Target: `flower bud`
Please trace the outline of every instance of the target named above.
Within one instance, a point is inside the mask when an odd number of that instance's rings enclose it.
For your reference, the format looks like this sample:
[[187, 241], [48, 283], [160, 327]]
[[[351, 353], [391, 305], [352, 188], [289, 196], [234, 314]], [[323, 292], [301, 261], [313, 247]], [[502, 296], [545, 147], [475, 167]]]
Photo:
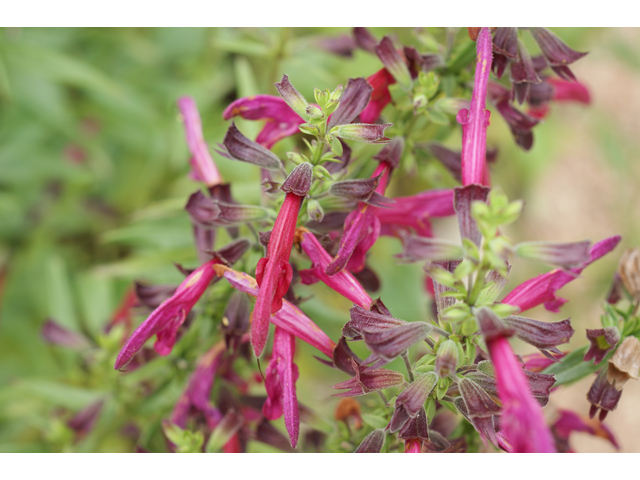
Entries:
[[379, 44], [375, 46], [376, 53], [387, 70], [403, 88], [410, 89], [412, 84], [412, 79], [403, 54], [398, 51], [393, 44], [392, 40], [389, 36], [385, 36]]
[[640, 301], [640, 247], [634, 247], [636, 248], [626, 250], [623, 255], [619, 263], [618, 272], [627, 290], [636, 301]]
[[324, 211], [322, 207], [318, 201], [314, 199], [309, 199], [307, 202], [307, 214], [310, 219], [319, 222], [323, 221], [324, 215]]
[[588, 240], [583, 242], [565, 243], [541, 242], [525, 242], [518, 244], [514, 247], [516, 254], [520, 257], [547, 263], [565, 268], [569, 268], [577, 266], [589, 261], [590, 256], [589, 251], [591, 244]]
[[380, 453], [384, 444], [386, 436], [384, 430], [380, 429], [376, 429], [367, 436], [361, 443], [356, 450], [355, 453]]
[[506, 325], [504, 321], [498, 316], [488, 307], [481, 307], [474, 312], [482, 334], [487, 342], [497, 338], [506, 338], [512, 336], [516, 331], [512, 328]]
[[221, 155], [231, 159], [250, 163], [271, 170], [277, 170], [283, 167], [279, 158], [268, 149], [244, 136], [237, 128], [233, 121], [228, 129], [222, 144], [217, 145], [223, 149], [217, 152]]
[[445, 378], [452, 374], [455, 374], [459, 360], [458, 355], [458, 349], [456, 344], [453, 340], [447, 339], [439, 347], [436, 356], [435, 371], [438, 376], [442, 378]]
[[342, 333], [345, 337], [354, 340], [361, 340], [364, 333], [372, 333], [384, 331], [401, 325], [405, 325], [407, 322], [389, 315], [375, 311], [370, 311], [355, 304], [350, 310], [350, 314], [351, 320], [346, 323], [343, 328]]
[[568, 342], [574, 332], [569, 319], [558, 322], [551, 323], [538, 321], [533, 319], [517, 316], [509, 316], [503, 320], [508, 327], [513, 328], [517, 337], [526, 342], [542, 350], [550, 349], [554, 351], [556, 346]]
[[420, 410], [424, 410], [424, 403], [437, 384], [438, 377], [434, 372], [430, 372], [423, 375], [418, 375], [414, 381], [401, 393], [398, 396], [395, 403], [395, 409], [388, 428], [391, 433], [395, 432], [403, 428], [410, 419], [416, 417]]
[[332, 115], [327, 125], [330, 130], [333, 126], [348, 124], [353, 121], [368, 104], [373, 91], [373, 87], [367, 83], [366, 79], [362, 78], [350, 79], [343, 93], [337, 89], [332, 93], [331, 98], [335, 100], [340, 100], [339, 106]]
[[296, 90], [294, 86], [290, 82], [287, 75], [284, 74], [280, 82], [274, 84], [279, 93], [289, 106], [301, 117], [307, 121], [310, 117], [307, 113], [308, 103], [302, 94]]
[[224, 202], [205, 196], [200, 190], [190, 196], [185, 208], [193, 221], [205, 227], [226, 226], [232, 226], [265, 218], [267, 214], [266, 210], [260, 207], [248, 205], [241, 205]]
[[617, 390], [621, 390], [624, 384], [631, 378], [638, 380], [638, 375], [640, 368], [640, 341], [635, 337], [628, 335], [616, 350], [613, 356], [609, 361], [607, 376], [608, 381], [614, 385]]
[[431, 331], [433, 327], [425, 322], [411, 322], [379, 332], [373, 333], [363, 333], [364, 341], [368, 348], [377, 356], [385, 360], [390, 361], [402, 353], [408, 350], [409, 347], [425, 339]]
[[342, 125], [335, 127], [335, 131], [331, 131], [338, 137], [348, 140], [360, 141], [367, 143], [387, 143], [390, 139], [384, 136], [385, 129], [393, 125], [389, 123], [387, 124], [354, 124]]
[[301, 197], [306, 197], [311, 187], [313, 176], [313, 167], [309, 162], [304, 162], [294, 168], [281, 186], [280, 189], [285, 192], [294, 194]]

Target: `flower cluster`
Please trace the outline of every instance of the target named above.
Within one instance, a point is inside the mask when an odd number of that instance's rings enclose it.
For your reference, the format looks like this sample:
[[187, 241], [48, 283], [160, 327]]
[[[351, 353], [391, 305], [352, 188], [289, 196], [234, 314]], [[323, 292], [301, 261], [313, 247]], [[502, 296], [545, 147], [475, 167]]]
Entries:
[[[568, 452], [571, 431], [586, 431], [616, 441], [605, 427], [566, 411], [551, 425], [542, 412], [554, 387], [572, 380], [569, 362], [608, 362], [598, 375], [588, 397], [601, 420], [614, 409], [626, 380], [638, 377], [640, 362], [639, 322], [634, 312], [615, 308], [623, 284], [637, 306], [640, 296], [638, 251], [626, 254], [601, 328], [586, 331], [591, 348], [567, 354], [557, 349], [575, 334], [569, 319], [548, 323], [522, 315], [539, 304], [556, 313], [565, 302], [557, 292], [620, 242], [617, 236], [594, 243], [513, 242], [501, 232], [522, 213], [523, 201], [510, 202], [498, 187], [492, 187], [489, 163], [495, 160], [495, 150], [486, 146], [490, 117], [487, 99], [508, 123], [519, 145], [528, 150], [533, 144], [532, 128], [546, 115], [550, 100], [589, 102], [588, 90], [577, 82], [567, 66], [585, 55], [572, 50], [548, 29], [528, 28], [541, 50], [541, 57], [531, 57], [514, 28], [470, 29], [473, 40], [454, 52], [443, 49], [423, 54], [386, 36], [379, 41], [366, 29], [356, 28], [351, 36], [320, 44], [345, 56], [358, 47], [378, 57], [380, 69], [331, 90], [314, 90], [314, 104], [284, 75], [274, 86], [280, 96], [258, 95], [235, 100], [222, 112], [229, 125], [215, 152], [227, 162], [244, 162], [257, 167], [263, 186], [260, 206], [238, 203], [243, 197], [224, 182], [205, 142], [196, 102], [188, 96], [177, 100], [191, 156], [192, 178], [204, 186], [190, 195], [185, 207], [193, 226], [195, 246], [200, 263], [178, 286], [136, 285], [112, 325], [132, 323], [131, 307], [148, 307], [152, 313], [127, 337], [116, 359], [115, 369], [130, 371], [150, 361], [145, 343], [155, 336], [154, 355], [166, 356], [180, 350], [194, 368], [163, 427], [171, 451], [246, 451], [250, 442], [259, 441], [286, 451], [301, 447], [310, 450], [333, 444], [336, 450], [375, 452], [397, 447], [408, 453], [475, 451], [492, 446], [508, 452]], [[380, 235], [394, 238], [403, 262], [422, 262], [434, 305], [432, 318], [398, 319], [380, 298], [373, 299], [382, 282], [368, 261]], [[319, 351], [318, 362], [346, 377], [332, 387], [343, 400], [335, 414], [341, 428], [329, 438], [307, 422], [310, 408], [298, 402], [297, 380], [308, 373], [296, 363], [299, 339]], [[352, 304], [340, 333], [321, 330], [322, 322], [305, 313], [299, 285], [311, 286], [319, 282]], [[459, 184], [410, 181], [416, 174], [417, 152], [439, 160]], [[516, 258], [538, 261], [555, 268], [502, 294]], [[49, 341], [86, 349], [86, 340], [52, 323], [44, 330]], [[462, 242], [435, 237], [432, 221], [455, 214]], [[193, 334], [190, 318], [219, 319], [220, 338], [211, 342], [209, 324]], [[355, 396], [379, 395], [383, 406], [365, 416]], [[514, 336], [541, 352], [523, 359], [515, 354], [509, 342]], [[445, 133], [461, 130], [462, 142], [458, 153], [443, 144]], [[244, 120], [264, 122], [254, 141], [242, 132]], [[179, 346], [207, 344], [195, 359]], [[283, 417], [288, 441], [271, 422]], [[465, 68], [471, 64], [474, 72], [472, 91]], [[529, 113], [518, 110], [514, 103], [529, 102]], [[391, 368], [399, 357], [407, 372]], [[511, 86], [499, 80], [509, 68]], [[410, 183], [413, 193], [405, 192], [402, 182]], [[548, 67], [561, 79], [543, 74]], [[292, 148], [281, 156], [283, 143]]]

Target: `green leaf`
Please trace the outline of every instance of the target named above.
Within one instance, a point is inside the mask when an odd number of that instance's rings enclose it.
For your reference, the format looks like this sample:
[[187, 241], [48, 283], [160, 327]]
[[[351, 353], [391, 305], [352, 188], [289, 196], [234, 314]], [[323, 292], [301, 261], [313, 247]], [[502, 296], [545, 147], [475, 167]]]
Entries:
[[388, 425], [388, 420], [384, 417], [368, 413], [362, 413], [362, 418], [365, 423], [371, 426], [375, 429], [380, 428], [384, 428]]
[[556, 386], [573, 383], [595, 372], [606, 365], [607, 357], [599, 365], [593, 365], [592, 362], [584, 362], [583, 359], [588, 347], [586, 346], [572, 352], [563, 358], [560, 363], [555, 363], [544, 370], [543, 373], [556, 375]]

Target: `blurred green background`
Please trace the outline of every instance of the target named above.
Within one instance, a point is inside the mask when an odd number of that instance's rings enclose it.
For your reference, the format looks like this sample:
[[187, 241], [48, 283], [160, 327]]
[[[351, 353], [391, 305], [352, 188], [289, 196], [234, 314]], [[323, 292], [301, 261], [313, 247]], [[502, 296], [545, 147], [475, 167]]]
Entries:
[[[203, 120], [204, 136], [210, 145], [221, 141], [228, 125], [220, 113], [235, 98], [262, 93], [277, 94], [273, 85], [285, 72], [301, 92], [311, 99], [313, 88], [333, 88], [350, 77], [367, 76], [382, 68], [377, 58], [360, 50], [348, 59], [320, 49], [321, 40], [351, 33], [346, 29], [0, 29], [0, 452], [51, 450], [52, 418], [58, 411], [77, 411], [110, 387], [86, 384], [81, 375], [68, 377], [76, 366], [75, 355], [44, 343], [39, 330], [48, 316], [68, 327], [95, 336], [104, 328], [133, 279], [143, 279], [156, 283], [177, 283], [182, 278], [171, 262], [193, 266], [196, 262], [189, 219], [183, 209], [187, 196], [199, 187], [187, 177], [189, 157], [175, 102], [180, 95], [195, 97]], [[562, 318], [571, 315], [576, 333], [570, 346], [585, 345], [584, 328], [597, 326], [600, 306], [623, 248], [640, 244], [639, 206], [640, 90], [639, 29], [555, 29], [572, 48], [591, 53], [574, 65], [573, 72], [592, 92], [592, 105], [554, 104], [548, 118], [534, 130], [535, 144], [529, 153], [517, 148], [503, 119], [495, 112], [489, 132], [489, 143], [500, 148], [492, 179], [513, 199], [522, 198], [527, 203], [522, 218], [506, 232], [513, 240], [598, 240], [614, 234], [623, 234], [623, 244], [560, 293], [571, 301], [563, 309]], [[429, 312], [420, 267], [394, 264], [401, 245], [396, 239], [383, 238], [373, 247], [370, 264], [382, 277], [381, 297], [397, 317], [418, 321]], [[328, 386], [345, 378], [312, 359], [312, 349], [301, 346], [298, 356], [301, 374], [298, 386], [300, 400], [327, 417], [337, 405]], [[640, 389], [632, 383], [626, 388], [618, 409], [607, 418], [626, 451], [640, 451], [640, 440], [632, 433], [640, 428], [640, 414], [636, 413]], [[327, 288], [313, 288], [316, 297], [302, 307], [335, 340], [347, 317], [348, 301], [331, 296]], [[258, 169], [215, 156], [223, 177], [232, 183], [234, 197], [244, 203], [259, 203]], [[587, 410], [588, 379], [554, 395], [551, 405]], [[83, 448], [99, 451], [130, 451], [131, 446], [106, 435]], [[507, 289], [545, 269], [521, 261], [515, 265]], [[584, 436], [577, 439], [578, 451], [601, 451], [609, 448], [603, 441]], [[434, 222], [437, 234], [455, 239], [455, 219]], [[410, 30], [371, 29], [378, 37], [393, 32], [401, 39], [414, 36]], [[414, 193], [415, 183], [395, 184], [391, 195]], [[259, 122], [238, 122], [249, 138], [259, 132]], [[540, 308], [531, 313], [532, 317], [556, 321], [561, 318]], [[278, 155], [286, 151], [287, 140], [275, 146]]]

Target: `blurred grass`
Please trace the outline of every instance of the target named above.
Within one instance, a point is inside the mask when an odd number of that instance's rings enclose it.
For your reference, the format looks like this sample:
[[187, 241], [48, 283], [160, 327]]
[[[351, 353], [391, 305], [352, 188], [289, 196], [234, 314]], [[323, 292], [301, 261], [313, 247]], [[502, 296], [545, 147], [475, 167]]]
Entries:
[[[47, 440], [34, 433], [46, 419], [51, 406], [79, 409], [101, 392], [68, 384], [63, 391], [56, 381], [78, 367], [72, 354], [43, 344], [38, 331], [49, 315], [70, 328], [94, 335], [101, 331], [133, 279], [144, 278], [157, 283], [180, 280], [171, 262], [193, 265], [196, 261], [189, 222], [182, 209], [188, 195], [198, 187], [188, 179], [188, 155], [175, 103], [180, 95], [194, 96], [202, 116], [205, 139], [212, 144], [222, 140], [227, 124], [221, 117], [222, 110], [235, 98], [260, 93], [276, 94], [273, 84], [286, 72], [301, 92], [311, 99], [313, 88], [332, 88], [352, 77], [369, 75], [380, 68], [378, 60], [360, 50], [349, 60], [316, 48], [317, 39], [347, 32], [339, 29], [60, 29], [2, 29], [0, 38], [0, 451], [47, 450]], [[637, 213], [640, 200], [637, 192], [639, 137], [630, 133], [630, 113], [640, 109], [640, 55], [635, 47], [640, 36], [637, 30], [559, 29], [558, 33], [575, 49], [592, 52], [574, 68], [578, 78], [592, 89], [592, 106], [554, 105], [550, 117], [535, 129], [535, 145], [531, 153], [518, 150], [497, 111], [493, 114], [488, 142], [501, 148], [493, 179], [513, 198], [522, 198], [528, 203], [521, 221], [506, 232], [516, 240], [569, 240], [623, 234], [625, 246], [640, 243]], [[392, 255], [399, 251], [398, 240], [383, 238], [373, 248], [370, 262], [383, 280], [381, 297], [397, 317], [421, 320], [429, 312], [420, 267], [396, 266]], [[584, 279], [566, 289], [563, 295], [572, 300], [563, 311], [581, 325], [595, 325], [598, 309], [621, 250], [587, 271]], [[311, 359], [311, 350], [301, 346], [300, 372], [314, 370], [314, 375], [300, 375], [300, 400], [315, 408], [317, 394], [324, 400], [318, 408], [329, 416], [334, 403], [327, 401], [327, 389], [318, 387], [318, 377], [328, 385], [344, 379]], [[303, 308], [335, 339], [346, 318], [346, 303], [321, 288]], [[259, 201], [258, 174], [255, 168], [216, 157], [222, 176], [231, 183], [235, 197], [246, 204]], [[398, 180], [393, 195], [415, 193], [425, 185], [408, 177]], [[543, 271], [539, 266], [520, 262], [510, 285]], [[119, 449], [112, 437], [84, 447], [101, 450]], [[441, 235], [455, 237], [455, 224], [445, 221], [434, 226]], [[248, 137], [257, 134], [259, 124], [240, 120], [239, 124]], [[275, 150], [282, 155], [288, 143], [283, 141]], [[410, 35], [407, 30], [395, 30], [400, 39]], [[380, 37], [387, 29], [372, 29]], [[542, 318], [557, 318], [537, 310]], [[22, 446], [11, 442], [20, 437]], [[22, 407], [14, 402], [24, 397]]]

